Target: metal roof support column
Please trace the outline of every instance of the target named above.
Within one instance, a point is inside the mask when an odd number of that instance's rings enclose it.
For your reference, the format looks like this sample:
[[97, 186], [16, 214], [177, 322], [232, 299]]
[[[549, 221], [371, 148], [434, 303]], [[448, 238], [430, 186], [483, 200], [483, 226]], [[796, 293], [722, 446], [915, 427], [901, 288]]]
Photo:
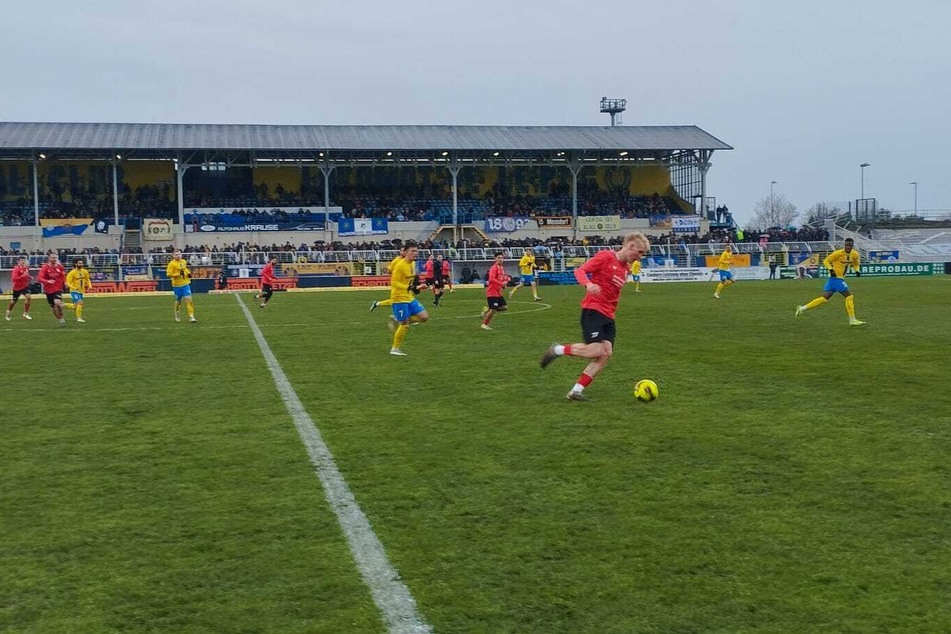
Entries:
[[709, 219], [706, 191], [707, 191], [707, 184], [706, 180], [707, 172], [711, 166], [710, 159], [712, 152], [711, 150], [700, 150], [700, 160], [699, 167], [701, 175], [701, 204], [700, 213], [702, 219]]
[[[329, 161], [325, 159], [323, 164], [319, 168], [324, 178], [324, 199], [325, 229], [325, 239], [329, 226], [330, 228], [329, 207], [330, 198], [329, 189], [329, 178], [335, 166], [329, 164]], [[332, 229], [330, 237], [332, 238]]]
[[176, 168], [177, 194], [178, 219], [181, 232], [176, 242], [180, 248], [184, 248], [185, 223], [184, 214], [184, 202], [183, 181], [184, 173], [189, 167], [182, 162], [181, 157], [175, 163]]
[[39, 217], [38, 181], [38, 161], [36, 156], [34, 154], [33, 161], [33, 186], [34, 208], [34, 226], [40, 226]]
[[573, 239], [577, 239], [578, 209], [578, 201], [577, 178], [583, 166], [577, 159], [573, 159], [568, 162], [567, 166], [571, 173], [572, 177], [572, 215]]
[[452, 176], [453, 216], [453, 238], [454, 242], [458, 242], [457, 231], [459, 226], [458, 211], [458, 175], [462, 168], [462, 166], [457, 164], [454, 158], [450, 160], [449, 170]]
[[117, 227], [119, 224], [119, 207], [117, 183], [118, 183], [117, 176], [117, 159], [112, 159], [113, 193], [114, 219], [114, 223]]

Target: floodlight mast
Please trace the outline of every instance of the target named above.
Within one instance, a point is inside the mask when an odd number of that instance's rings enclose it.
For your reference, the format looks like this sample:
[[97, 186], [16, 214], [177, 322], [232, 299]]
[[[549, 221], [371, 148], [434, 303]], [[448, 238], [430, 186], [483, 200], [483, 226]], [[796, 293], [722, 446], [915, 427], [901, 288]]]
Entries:
[[615, 127], [622, 124], [622, 120], [621, 114], [626, 110], [626, 99], [609, 99], [606, 97], [602, 97], [600, 104], [600, 112], [609, 114], [611, 118], [611, 126]]

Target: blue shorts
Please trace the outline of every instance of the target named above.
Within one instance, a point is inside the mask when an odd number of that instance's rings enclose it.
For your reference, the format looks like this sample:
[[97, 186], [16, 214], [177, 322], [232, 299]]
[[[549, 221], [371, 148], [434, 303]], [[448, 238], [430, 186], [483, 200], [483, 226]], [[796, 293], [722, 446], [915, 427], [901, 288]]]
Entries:
[[406, 321], [411, 317], [420, 313], [425, 312], [425, 309], [418, 299], [414, 299], [412, 302], [404, 303], [396, 303], [392, 304], [392, 312], [397, 321], [402, 322]]
[[631, 275], [631, 277], [632, 281], [637, 282], [639, 282], [641, 278], [642, 277], [638, 274], [636, 275]]
[[173, 291], [177, 301], [181, 301], [187, 297], [191, 297], [192, 293], [191, 290], [190, 285], [186, 285], [178, 287], [173, 287]]
[[83, 293], [75, 291], [71, 291], [70, 295], [73, 303], [78, 303], [83, 301]]
[[826, 292], [838, 293], [845, 292], [849, 290], [847, 283], [841, 278], [836, 277], [828, 279], [823, 290]]
[[732, 281], [733, 279], [733, 275], [731, 271], [727, 270], [720, 270], [719, 272], [720, 278], [720, 282], [724, 282], [729, 280]]
[[524, 285], [531, 285], [535, 280], [535, 274], [523, 274], [521, 277], [521, 283]]

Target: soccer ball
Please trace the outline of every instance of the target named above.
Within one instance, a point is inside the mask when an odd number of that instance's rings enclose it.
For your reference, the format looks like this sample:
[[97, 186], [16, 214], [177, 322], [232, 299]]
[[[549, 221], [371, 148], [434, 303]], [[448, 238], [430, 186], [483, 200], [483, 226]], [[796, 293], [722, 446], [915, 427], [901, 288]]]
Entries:
[[637, 382], [634, 388], [634, 395], [639, 401], [646, 402], [650, 402], [655, 400], [659, 394], [658, 388], [655, 382], [651, 380], [645, 379]]

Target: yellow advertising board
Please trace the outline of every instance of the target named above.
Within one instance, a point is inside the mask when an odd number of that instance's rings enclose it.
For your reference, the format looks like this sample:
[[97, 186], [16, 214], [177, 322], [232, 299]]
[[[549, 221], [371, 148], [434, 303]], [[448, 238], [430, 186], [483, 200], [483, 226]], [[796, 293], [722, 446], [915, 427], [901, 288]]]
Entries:
[[[747, 267], [751, 266], [750, 254], [733, 254], [733, 261], [731, 266], [738, 267]], [[709, 256], [705, 256], [705, 266], [715, 268], [718, 266], [720, 255]]]

